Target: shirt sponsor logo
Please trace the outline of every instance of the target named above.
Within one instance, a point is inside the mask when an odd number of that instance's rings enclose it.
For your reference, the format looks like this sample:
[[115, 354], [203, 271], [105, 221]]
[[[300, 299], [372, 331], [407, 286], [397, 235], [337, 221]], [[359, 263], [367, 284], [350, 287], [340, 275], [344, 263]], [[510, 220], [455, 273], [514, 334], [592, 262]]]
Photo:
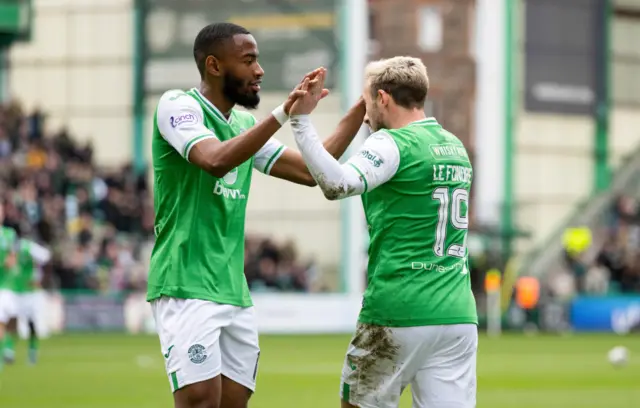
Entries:
[[170, 117], [170, 122], [172, 127], [175, 128], [183, 124], [192, 124], [197, 123], [197, 116], [191, 113], [187, 113], [177, 117], [173, 116]]
[[438, 272], [443, 273], [456, 270], [462, 268], [460, 273], [464, 275], [468, 273], [465, 262], [458, 262], [452, 265], [446, 266], [439, 265], [434, 263], [426, 262], [411, 262], [411, 270], [417, 270], [434, 271]]
[[368, 160], [372, 163], [375, 168], [380, 167], [380, 166], [383, 162], [384, 161], [374, 154], [373, 154], [367, 150], [362, 150], [361, 154], [364, 158]]
[[238, 189], [234, 189], [226, 187], [219, 179], [215, 184], [213, 192], [214, 195], [222, 196], [225, 198], [235, 200], [240, 199], [244, 199], [247, 197]]
[[466, 149], [462, 146], [457, 145], [453, 144], [439, 144], [435, 145], [430, 145], [433, 157], [437, 160], [448, 160], [452, 159], [461, 160], [467, 162], [469, 161], [468, 155]]
[[246, 197], [241, 191], [240, 189], [228, 188], [235, 184], [237, 180], [238, 176], [238, 169], [236, 168], [229, 172], [223, 177], [215, 182], [213, 193], [215, 195], [222, 196], [225, 198], [234, 200], [239, 199], [245, 199]]

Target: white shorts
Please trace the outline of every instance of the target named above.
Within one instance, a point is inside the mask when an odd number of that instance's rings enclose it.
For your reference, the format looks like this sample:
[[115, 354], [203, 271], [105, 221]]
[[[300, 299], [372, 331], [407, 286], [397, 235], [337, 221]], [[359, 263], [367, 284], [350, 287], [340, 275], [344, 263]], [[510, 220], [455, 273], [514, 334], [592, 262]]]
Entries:
[[30, 335], [30, 329], [29, 324], [32, 323], [35, 331], [36, 336], [40, 336], [45, 333], [44, 324], [44, 320], [42, 316], [45, 306], [45, 293], [41, 290], [40, 290], [17, 294], [17, 300], [18, 332], [22, 338], [28, 338]]
[[476, 406], [476, 362], [478, 334], [476, 325], [470, 324], [392, 328], [362, 324], [358, 324], [356, 333], [348, 348], [342, 373], [341, 392], [341, 399], [361, 408], [398, 408], [400, 396], [407, 385], [411, 385], [414, 408], [472, 408]]
[[0, 289], [0, 324], [7, 324], [10, 319], [17, 317], [18, 309], [17, 302], [17, 298], [16, 294], [12, 291], [4, 289]]
[[35, 323], [38, 322], [39, 311], [43, 310], [42, 309], [44, 300], [44, 296], [42, 292], [38, 291], [18, 294], [17, 298], [18, 310], [18, 317], [26, 321], [30, 321]]
[[245, 308], [202, 300], [162, 297], [151, 302], [152, 309], [170, 384], [173, 392], [188, 385], [213, 378], [221, 374], [254, 392], [260, 351], [258, 344], [258, 336], [253, 307]]

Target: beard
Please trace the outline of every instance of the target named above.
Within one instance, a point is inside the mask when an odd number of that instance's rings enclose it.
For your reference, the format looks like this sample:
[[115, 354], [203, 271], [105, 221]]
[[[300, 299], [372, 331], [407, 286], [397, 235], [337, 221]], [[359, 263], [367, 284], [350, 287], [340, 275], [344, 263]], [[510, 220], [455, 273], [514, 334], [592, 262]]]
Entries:
[[226, 73], [224, 77], [223, 88], [223, 95], [233, 103], [241, 106], [247, 109], [255, 109], [258, 107], [260, 100], [260, 96], [249, 89], [245, 94], [241, 91], [245, 86], [244, 81], [236, 77], [229, 73]]
[[381, 129], [385, 129], [387, 128], [386, 124], [385, 124], [381, 114], [377, 111], [371, 111], [369, 117], [369, 125], [372, 131], [375, 132]]

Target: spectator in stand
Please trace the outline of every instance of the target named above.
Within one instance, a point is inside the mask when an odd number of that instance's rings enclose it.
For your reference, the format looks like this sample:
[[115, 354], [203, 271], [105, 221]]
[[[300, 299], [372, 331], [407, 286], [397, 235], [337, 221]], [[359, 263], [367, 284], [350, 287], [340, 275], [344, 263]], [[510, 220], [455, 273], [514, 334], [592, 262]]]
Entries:
[[592, 243], [592, 233], [588, 227], [575, 227], [566, 229], [563, 237], [564, 253], [564, 259], [567, 267], [574, 276], [577, 290], [583, 293], [585, 282], [585, 277], [587, 270], [587, 266], [585, 263], [585, 256]]
[[591, 251], [597, 251], [592, 262], [588, 262], [588, 257], [576, 256], [575, 252], [565, 251], [568, 268], [575, 273], [576, 269], [585, 269], [587, 272], [576, 288], [577, 293], [599, 294], [616, 293], [640, 293], [640, 209], [638, 205], [638, 200], [631, 196], [621, 195], [614, 200], [611, 208], [606, 216], [602, 227], [603, 231], [604, 241], [598, 243], [599, 247], [595, 247]]
[[264, 292], [273, 291], [297, 291], [301, 292], [310, 291], [308, 275], [314, 266], [312, 262], [305, 264], [299, 263], [295, 248], [291, 242], [281, 246], [275, 244], [272, 240], [250, 235], [246, 235], [245, 245], [245, 271], [250, 289], [254, 291]]
[[[66, 127], [51, 135], [46, 133], [46, 112], [39, 108], [27, 115], [17, 102], [6, 105], [0, 105], [0, 199], [7, 204], [5, 224], [21, 229], [26, 237], [40, 240], [52, 249], [53, 259], [45, 268], [44, 282], [51, 288], [111, 291], [144, 290], [153, 233], [154, 209], [147, 185], [147, 175], [136, 173], [130, 163], [118, 168], [99, 168], [93, 161], [93, 147], [89, 144], [79, 145]], [[247, 275], [250, 285], [258, 290], [277, 290], [308, 291], [308, 271], [313, 269], [313, 263], [301, 264], [291, 242], [281, 247], [269, 239], [255, 238], [247, 246]]]

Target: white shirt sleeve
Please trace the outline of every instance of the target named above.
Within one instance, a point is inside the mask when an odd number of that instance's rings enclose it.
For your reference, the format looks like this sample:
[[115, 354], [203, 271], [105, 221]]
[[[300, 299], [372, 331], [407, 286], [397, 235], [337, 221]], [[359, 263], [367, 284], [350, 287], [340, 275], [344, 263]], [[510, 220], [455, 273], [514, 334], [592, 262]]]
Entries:
[[30, 244], [30, 252], [31, 256], [37, 265], [41, 266], [47, 264], [51, 258], [51, 252], [46, 248], [36, 243], [32, 242]]
[[286, 149], [286, 146], [276, 139], [272, 137], [255, 155], [254, 168], [267, 175], [269, 174], [273, 166]]
[[329, 200], [334, 200], [362, 194], [372, 190], [390, 180], [396, 173], [399, 165], [400, 157], [398, 148], [394, 140], [387, 134], [382, 131], [375, 133], [368, 138], [357, 153], [342, 165], [325, 150], [307, 114], [291, 117], [291, 124], [296, 142], [311, 174]]
[[181, 90], [171, 90], [163, 94], [158, 104], [156, 119], [159, 131], [164, 139], [181, 155], [188, 160], [190, 150], [197, 143], [205, 139], [216, 138], [214, 132], [206, 127], [204, 123], [204, 115], [201, 107], [195, 99]]
[[364, 183], [364, 192], [370, 191], [389, 181], [396, 173], [398, 169], [400, 160], [400, 154], [396, 143], [390, 135], [382, 130], [374, 133], [368, 137], [357, 153], [350, 158], [346, 164], [351, 166], [357, 171]]

